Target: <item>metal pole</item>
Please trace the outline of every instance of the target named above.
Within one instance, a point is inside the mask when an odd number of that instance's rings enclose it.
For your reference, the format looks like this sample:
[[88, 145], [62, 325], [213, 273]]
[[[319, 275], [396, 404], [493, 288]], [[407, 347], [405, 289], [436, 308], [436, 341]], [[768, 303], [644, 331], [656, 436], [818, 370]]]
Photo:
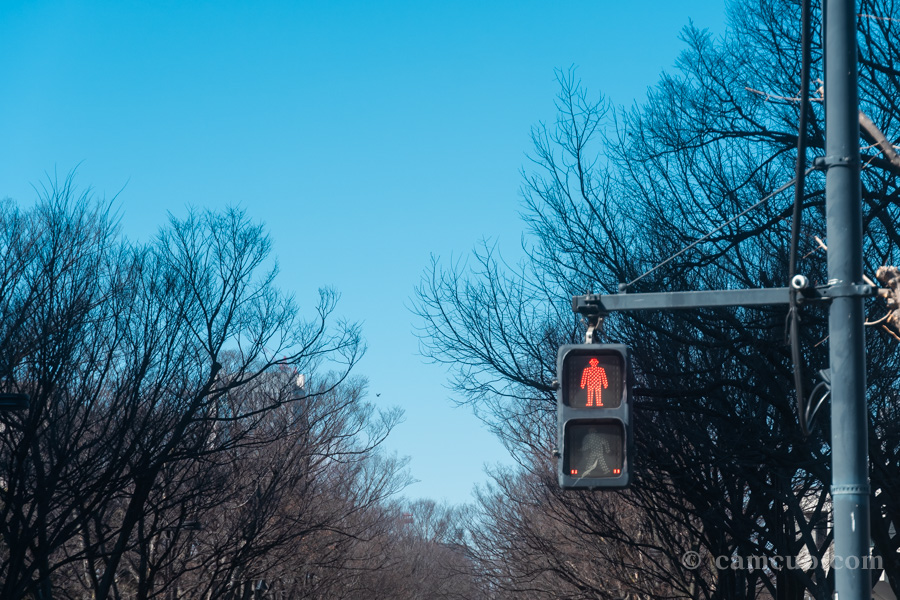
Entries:
[[843, 600], [871, 599], [871, 577], [864, 561], [869, 554], [870, 524], [867, 441], [867, 422], [863, 298], [853, 291], [853, 284], [862, 283], [862, 220], [861, 213], [856, 24], [855, 2], [851, 0], [824, 0], [826, 139], [824, 163], [826, 167], [826, 204], [829, 283], [839, 290], [846, 289], [846, 295], [836, 294], [831, 305], [829, 319], [829, 336], [832, 406], [832, 487], [836, 598]]

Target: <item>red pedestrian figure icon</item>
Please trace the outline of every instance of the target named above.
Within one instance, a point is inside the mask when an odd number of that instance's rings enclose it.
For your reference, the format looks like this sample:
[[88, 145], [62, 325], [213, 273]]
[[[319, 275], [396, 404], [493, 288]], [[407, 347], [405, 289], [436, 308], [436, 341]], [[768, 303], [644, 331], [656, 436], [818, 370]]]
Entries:
[[589, 362], [590, 366], [585, 368], [582, 375], [580, 387], [587, 390], [587, 407], [593, 406], [593, 401], [596, 400], [596, 406], [603, 406], [601, 398], [601, 390], [608, 387], [608, 382], [604, 368], [598, 366], [599, 362], [597, 358], [591, 358]]

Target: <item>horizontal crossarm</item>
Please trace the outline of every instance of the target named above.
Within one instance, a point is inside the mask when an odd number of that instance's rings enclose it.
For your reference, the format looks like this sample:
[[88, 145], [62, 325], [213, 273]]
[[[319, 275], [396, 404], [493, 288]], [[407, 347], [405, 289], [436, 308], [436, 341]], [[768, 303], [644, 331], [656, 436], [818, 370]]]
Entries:
[[[592, 294], [572, 297], [572, 311], [588, 316], [613, 312], [647, 310], [685, 309], [742, 306], [747, 307], [781, 305], [789, 305], [791, 288], [787, 287], [750, 289], [644, 293], [629, 294], [625, 293], [606, 295]], [[798, 300], [802, 301], [825, 300], [840, 296], [854, 296], [869, 297], [878, 294], [878, 289], [870, 285], [859, 284], [854, 285], [824, 286], [820, 288], [808, 287], [798, 291]]]

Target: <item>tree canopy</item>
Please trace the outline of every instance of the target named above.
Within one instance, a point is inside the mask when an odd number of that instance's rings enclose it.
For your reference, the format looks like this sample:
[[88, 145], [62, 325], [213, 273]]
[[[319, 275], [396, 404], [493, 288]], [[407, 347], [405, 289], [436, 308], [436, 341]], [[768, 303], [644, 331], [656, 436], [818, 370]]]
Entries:
[[184, 219], [173, 218], [148, 245], [128, 242], [119, 235], [108, 206], [77, 190], [72, 178], [47, 183], [35, 205], [25, 211], [9, 200], [0, 205], [0, 385], [4, 391], [29, 394], [27, 411], [0, 413], [0, 585], [3, 598], [148, 598], [152, 597], [241, 598], [263, 581], [297, 597], [342, 589], [341, 570], [361, 561], [359, 548], [386, 534], [382, 520], [390, 498], [408, 482], [404, 460], [384, 455], [379, 446], [401, 416], [397, 410], [380, 411], [365, 400], [365, 379], [348, 376], [364, 349], [358, 326], [334, 319], [337, 294], [323, 289], [310, 318], [304, 318], [294, 299], [274, 286], [276, 269], [265, 230], [238, 210], [192, 212]]
[[[594, 598], [624, 597], [757, 598], [761, 593], [784, 598], [830, 598], [834, 579], [825, 555], [829, 545], [830, 434], [827, 419], [820, 413], [814, 433], [804, 437], [797, 415], [790, 348], [785, 344], [786, 309], [711, 309], [609, 316], [604, 323], [603, 340], [632, 345], [638, 384], [635, 412], [637, 476], [629, 491], [605, 494], [560, 492], [555, 484], [555, 395], [551, 388], [558, 345], [584, 340], [584, 325], [569, 307], [572, 295], [616, 292], [623, 283], [629, 292], [759, 288], [788, 285], [792, 203], [789, 193], [773, 194], [795, 178], [800, 100], [809, 101], [808, 162], [824, 151], [821, 38], [814, 34], [811, 48], [813, 89], [801, 91], [799, 3], [777, 0], [756, 0], [731, 4], [728, 32], [719, 38], [688, 25], [676, 72], [665, 74], [644, 100], [626, 111], [590, 94], [573, 71], [561, 72], [557, 122], [534, 128], [532, 164], [523, 172], [527, 260], [511, 269], [491, 246], [476, 250], [469, 265], [434, 263], [424, 277], [417, 296], [427, 355], [454, 368], [456, 390], [506, 442], [522, 468], [495, 474], [495, 484], [480, 498], [485, 532], [478, 548], [486, 573], [512, 596]], [[899, 439], [891, 416], [898, 405], [896, 334], [875, 322], [888, 312], [881, 301], [867, 304], [872, 324], [867, 337], [874, 550], [894, 591], [900, 591], [896, 494]], [[898, 94], [898, 8], [895, 2], [861, 2], [858, 25], [861, 111], [872, 125], [862, 133], [896, 140], [899, 114], [892, 97]], [[897, 170], [886, 147], [862, 140], [865, 271], [873, 278], [878, 267], [897, 262]], [[826, 282], [823, 173], [809, 173], [804, 193], [798, 269], [816, 285]], [[826, 312], [815, 307], [803, 308], [801, 342], [805, 390], [813, 389], [815, 372], [828, 366]], [[807, 557], [806, 564], [789, 570], [717, 568], [716, 557]], [[703, 557], [697, 569], [688, 569], [680, 561], [687, 551]]]

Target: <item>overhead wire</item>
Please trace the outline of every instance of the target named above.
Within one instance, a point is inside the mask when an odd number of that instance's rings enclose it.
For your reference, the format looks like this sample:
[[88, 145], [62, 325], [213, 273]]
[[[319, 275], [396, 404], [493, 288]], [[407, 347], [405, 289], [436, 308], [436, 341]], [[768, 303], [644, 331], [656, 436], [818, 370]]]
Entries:
[[[798, 138], [795, 172], [794, 203], [793, 208], [788, 280], [792, 281], [797, 272], [799, 239], [802, 215], [802, 205], [805, 192], [805, 170], [807, 150], [807, 126], [809, 103], [808, 95], [811, 63], [810, 22], [811, 18], [810, 0], [801, 0], [801, 69], [800, 78]], [[792, 285], [789, 292], [788, 331], [797, 404], [797, 412], [802, 434], [805, 438], [810, 433], [809, 424], [814, 414], [809, 416], [803, 389], [803, 367], [799, 329], [801, 320], [798, 296], [799, 291]]]
[[[794, 185], [796, 181], [796, 176], [757, 202], [723, 223], [718, 227], [708, 232], [701, 237], [632, 280], [626, 283], [620, 285], [620, 291], [623, 291], [645, 277], [707, 240], [726, 227], [760, 206], [775, 196]], [[815, 167], [811, 167], [804, 172], [804, 176], [815, 170]]]

